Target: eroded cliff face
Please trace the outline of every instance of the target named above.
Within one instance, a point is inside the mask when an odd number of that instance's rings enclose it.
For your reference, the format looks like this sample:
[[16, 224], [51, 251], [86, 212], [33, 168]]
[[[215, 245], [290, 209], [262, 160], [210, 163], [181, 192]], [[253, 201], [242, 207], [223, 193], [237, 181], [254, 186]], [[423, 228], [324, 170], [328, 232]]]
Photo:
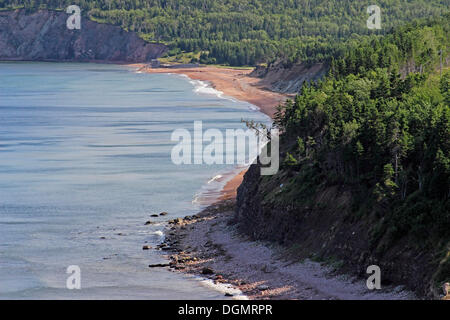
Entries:
[[286, 67], [280, 60], [266, 67], [257, 67], [251, 74], [251, 75], [262, 79], [260, 83], [273, 91], [289, 94], [295, 94], [299, 92], [304, 83], [315, 82], [324, 77], [328, 71], [327, 65], [323, 63], [317, 63], [312, 65], [308, 65], [303, 63], [298, 63], [288, 67]]
[[152, 59], [159, 57], [167, 51], [167, 47], [162, 44], [147, 43], [132, 32], [127, 32], [119, 27], [110, 25], [93, 22], [86, 17], [81, 17], [81, 30], [69, 30], [66, 26], [66, 21], [69, 15], [64, 12], [42, 10], [32, 13], [27, 13], [23, 10], [0, 12], [0, 60], [54, 61], [107, 62], [122, 62], [126, 63], [139, 62], [146, 62]]
[[392, 245], [386, 245], [386, 238], [374, 239], [372, 235], [372, 229], [379, 217], [373, 215], [368, 217], [360, 217], [351, 212], [352, 189], [344, 185], [323, 186], [312, 192], [309, 199], [302, 201], [283, 200], [288, 182], [293, 177], [287, 172], [281, 171], [274, 176], [264, 177], [260, 175], [260, 166], [252, 165], [244, 176], [244, 180], [237, 192], [237, 199], [235, 221], [241, 231], [256, 240], [272, 241], [283, 245], [294, 259], [314, 258], [329, 263], [340, 271], [368, 278], [367, 267], [374, 264], [381, 268], [382, 287], [387, 284], [404, 285], [421, 296], [436, 298], [436, 290], [433, 286], [433, 276], [437, 270], [439, 262], [434, 259], [432, 254], [426, 250], [410, 246], [405, 238]]

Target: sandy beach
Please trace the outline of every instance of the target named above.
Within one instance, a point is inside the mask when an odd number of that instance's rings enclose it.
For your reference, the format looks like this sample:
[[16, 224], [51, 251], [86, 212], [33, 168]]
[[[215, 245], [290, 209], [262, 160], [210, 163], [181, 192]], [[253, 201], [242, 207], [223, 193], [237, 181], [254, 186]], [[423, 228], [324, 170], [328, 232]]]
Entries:
[[248, 170], [242, 170], [239, 174], [235, 175], [232, 179], [227, 182], [222, 190], [220, 195], [219, 200], [228, 200], [235, 199], [237, 194], [237, 188], [239, 187], [243, 180], [244, 176], [247, 171]]
[[133, 64], [132, 66], [138, 68], [140, 71], [150, 73], [166, 73], [183, 74], [194, 80], [206, 81], [217, 90], [222, 92], [226, 95], [242, 101], [248, 102], [260, 108], [261, 111], [272, 118], [276, 111], [276, 107], [286, 101], [291, 96], [279, 93], [273, 92], [260, 83], [260, 79], [249, 76], [252, 70], [248, 69], [240, 69], [220, 67], [210, 67], [210, 66], [190, 68], [150, 68], [143, 64]]

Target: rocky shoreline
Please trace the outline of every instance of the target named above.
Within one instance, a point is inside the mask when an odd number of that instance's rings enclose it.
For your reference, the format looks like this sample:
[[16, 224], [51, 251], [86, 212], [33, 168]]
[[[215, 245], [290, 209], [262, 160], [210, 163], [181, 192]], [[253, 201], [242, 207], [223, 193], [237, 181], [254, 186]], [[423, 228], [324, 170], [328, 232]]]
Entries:
[[[415, 295], [401, 287], [386, 287], [381, 290], [369, 291], [365, 284], [365, 279], [359, 279], [337, 273], [335, 269], [331, 266], [308, 260], [299, 261], [292, 257], [287, 250], [272, 243], [266, 243], [253, 241], [238, 231], [234, 218], [235, 199], [220, 201], [208, 207], [196, 215], [174, 219], [169, 221], [165, 239], [156, 249], [165, 253], [169, 262], [162, 265], [152, 265], [148, 267], [166, 267], [175, 272], [181, 272], [202, 277], [210, 280], [217, 285], [229, 285], [238, 290], [248, 298], [257, 300], [266, 299], [336, 300], [345, 299], [415, 299]], [[225, 297], [232, 297], [233, 293], [225, 292]]]

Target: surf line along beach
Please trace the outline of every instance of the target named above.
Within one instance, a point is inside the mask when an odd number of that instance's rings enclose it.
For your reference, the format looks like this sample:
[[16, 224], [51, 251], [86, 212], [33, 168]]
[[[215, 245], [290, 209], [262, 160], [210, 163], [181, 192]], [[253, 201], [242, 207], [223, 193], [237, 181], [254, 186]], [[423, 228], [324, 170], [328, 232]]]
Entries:
[[[177, 68], [175, 64], [169, 68], [153, 68], [146, 64], [130, 64], [129, 66], [137, 69], [138, 72], [152, 73], [175, 74], [184, 75], [193, 80], [198, 80], [210, 84], [212, 88], [225, 95], [234, 98], [238, 100], [247, 102], [259, 108], [261, 112], [273, 119], [277, 106], [284, 103], [287, 99], [295, 97], [294, 95], [284, 94], [268, 90], [266, 86], [260, 84], [260, 78], [250, 76], [253, 69], [245, 68], [233, 68], [209, 66], [195, 67], [183, 67]], [[236, 174], [227, 182], [220, 194], [205, 195], [204, 203], [212, 203], [218, 200], [229, 200], [235, 198], [237, 189], [240, 185], [247, 169], [245, 169]], [[227, 178], [222, 176], [221, 180]]]
[[[173, 270], [195, 275], [205, 279], [205, 284], [235, 299], [380, 299], [415, 299], [413, 293], [395, 289], [368, 291], [364, 279], [357, 279], [350, 277], [338, 277], [332, 274], [332, 269], [311, 261], [299, 262], [286, 258], [285, 249], [273, 244], [269, 245], [253, 241], [238, 232], [234, 224], [230, 223], [233, 217], [237, 189], [242, 183], [246, 170], [243, 170], [230, 179], [219, 194], [214, 194], [209, 206], [202, 211], [192, 216], [170, 220], [165, 240], [159, 247], [168, 253], [167, 258], [171, 261], [164, 265]], [[250, 76], [251, 70], [216, 67], [172, 68], [150, 68], [142, 64], [133, 64], [132, 67], [137, 68], [139, 72], [175, 74], [185, 75], [191, 79], [207, 82], [216, 90], [227, 96], [256, 105], [264, 113], [272, 118], [278, 105], [293, 97], [268, 90], [259, 83], [259, 79]]]
[[260, 84], [260, 79], [255, 77], [250, 76], [252, 69], [241, 69], [221, 67], [211, 67], [211, 66], [187, 68], [178, 68], [174, 67], [168, 68], [151, 68], [144, 64], [131, 64], [132, 67], [138, 68], [138, 71], [150, 73], [182, 74], [188, 76], [190, 79], [204, 81], [210, 83], [213, 88], [227, 96], [232, 97], [238, 100], [245, 101], [260, 108], [261, 111], [272, 118], [276, 111], [276, 107], [291, 96], [279, 93], [268, 90], [264, 86]]
[[[145, 64], [131, 64], [130, 66], [138, 69], [139, 72], [153, 73], [176, 74], [184, 75], [191, 79], [206, 82], [211, 85], [214, 89], [228, 96], [257, 106], [259, 110], [271, 118], [274, 116], [277, 106], [283, 103], [288, 99], [293, 97], [293, 95], [284, 94], [268, 90], [265, 86], [260, 84], [260, 79], [255, 77], [250, 76], [252, 69], [244, 68], [246, 69], [208, 66], [201, 67], [179, 68], [175, 65], [170, 68], [153, 68]], [[219, 200], [227, 200], [234, 199], [236, 195], [236, 191], [243, 179], [246, 169], [232, 177], [225, 185], [220, 195], [218, 195]]]

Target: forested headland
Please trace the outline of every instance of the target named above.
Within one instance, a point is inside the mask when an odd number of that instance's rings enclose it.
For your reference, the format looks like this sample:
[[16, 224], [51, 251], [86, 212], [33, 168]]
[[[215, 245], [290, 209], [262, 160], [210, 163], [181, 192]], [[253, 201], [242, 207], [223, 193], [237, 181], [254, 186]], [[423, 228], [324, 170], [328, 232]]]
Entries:
[[[327, 61], [339, 54], [346, 48], [348, 41], [359, 41], [370, 34], [386, 34], [392, 27], [397, 26], [416, 18], [430, 18], [439, 16], [450, 7], [449, 0], [418, 0], [410, 1], [396, 0], [362, 1], [344, 0], [270, 0], [93, 0], [0, 0], [0, 9], [24, 8], [29, 11], [40, 9], [53, 9], [62, 10], [73, 4], [79, 5], [84, 15], [95, 21], [117, 25], [127, 30], [137, 32], [144, 40], [167, 43], [171, 48], [170, 55], [176, 57], [192, 53], [188, 57], [193, 62], [239, 66], [252, 66], [281, 59], [287, 63]], [[380, 6], [382, 28], [378, 30], [369, 30], [365, 24], [368, 18], [367, 7], [373, 4]]]
[[275, 176], [258, 177], [253, 170], [246, 176], [238, 194], [238, 216], [243, 229], [257, 238], [274, 240], [292, 246], [298, 245], [302, 254], [343, 262], [346, 267], [364, 273], [362, 266], [373, 264], [381, 266], [387, 280], [408, 283], [409, 287], [425, 295], [437, 295], [442, 284], [450, 279], [450, 124], [449, 15], [441, 19], [416, 21], [397, 28], [383, 37], [369, 37], [349, 45], [341, 57], [332, 60], [329, 75], [321, 81], [304, 86], [298, 96], [279, 108], [275, 121], [281, 132], [282, 168]]

